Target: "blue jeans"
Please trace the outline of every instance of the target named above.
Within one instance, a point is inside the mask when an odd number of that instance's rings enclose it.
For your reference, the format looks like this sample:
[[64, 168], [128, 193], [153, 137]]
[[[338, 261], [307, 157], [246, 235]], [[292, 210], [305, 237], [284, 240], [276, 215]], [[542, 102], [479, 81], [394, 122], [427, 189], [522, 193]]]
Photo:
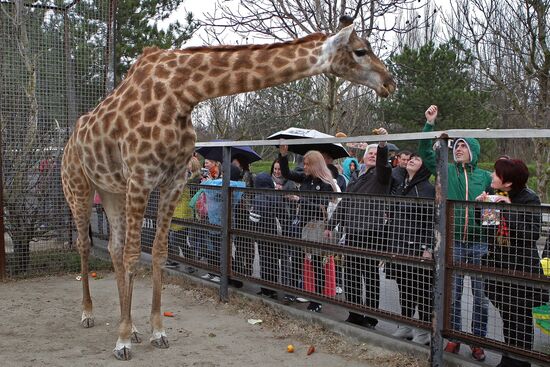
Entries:
[[[471, 276], [473, 299], [472, 333], [477, 336], [485, 337], [487, 333], [488, 311], [489, 302], [484, 292], [484, 283], [482, 278]], [[482, 257], [488, 253], [488, 244], [478, 243], [468, 243], [455, 241], [453, 251], [453, 263], [466, 263], [474, 265], [480, 265]], [[462, 331], [461, 318], [461, 301], [463, 289], [463, 275], [457, 274], [453, 274], [453, 306], [451, 316], [451, 326], [454, 331]]]

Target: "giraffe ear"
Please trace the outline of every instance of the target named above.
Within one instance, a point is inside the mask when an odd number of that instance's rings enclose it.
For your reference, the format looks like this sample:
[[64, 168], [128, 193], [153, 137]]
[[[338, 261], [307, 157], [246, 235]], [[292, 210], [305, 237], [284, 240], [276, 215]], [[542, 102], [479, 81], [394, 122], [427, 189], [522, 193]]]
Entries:
[[333, 46], [337, 49], [348, 44], [351, 36], [354, 31], [354, 27], [353, 24], [351, 24], [343, 28], [337, 33], [333, 36]]

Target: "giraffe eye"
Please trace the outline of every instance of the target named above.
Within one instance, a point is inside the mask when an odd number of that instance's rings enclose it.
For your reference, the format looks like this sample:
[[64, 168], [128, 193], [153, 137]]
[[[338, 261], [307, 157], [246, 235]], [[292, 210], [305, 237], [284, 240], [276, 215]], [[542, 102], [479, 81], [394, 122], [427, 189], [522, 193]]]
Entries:
[[356, 56], [358, 57], [362, 57], [366, 55], [367, 54], [367, 50], [365, 49], [358, 49], [353, 51]]

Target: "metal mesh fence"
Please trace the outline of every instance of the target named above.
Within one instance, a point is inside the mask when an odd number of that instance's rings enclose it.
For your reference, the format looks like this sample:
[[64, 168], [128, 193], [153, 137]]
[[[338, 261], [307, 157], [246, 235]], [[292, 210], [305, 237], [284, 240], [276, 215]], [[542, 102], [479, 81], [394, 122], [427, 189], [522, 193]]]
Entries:
[[[260, 287], [258, 294], [285, 302], [306, 301], [311, 311], [322, 312], [325, 304], [339, 305], [362, 316], [360, 324], [371, 328], [381, 319], [398, 321], [399, 326], [390, 330], [395, 337], [412, 339], [421, 344], [429, 344], [433, 310], [434, 261], [433, 257], [434, 221], [434, 199], [321, 192], [270, 190], [232, 187], [230, 191], [231, 208], [228, 245], [222, 242], [224, 228], [220, 224], [220, 212], [223, 199], [221, 187], [191, 184], [183, 195], [173, 220], [169, 244], [169, 259], [184, 263], [187, 272], [197, 272], [205, 279], [220, 282], [220, 246], [229, 245], [229, 279], [248, 280]], [[502, 204], [467, 202], [450, 202], [452, 216], [448, 218], [448, 236], [459, 238], [463, 235], [465, 212], [473, 229], [465, 241], [448, 241], [445, 320], [444, 337], [540, 360], [547, 358], [550, 341], [541, 324], [550, 318], [547, 307], [550, 279], [543, 275], [541, 261], [550, 228], [550, 207], [519, 206], [502, 208]], [[156, 196], [152, 195], [150, 205], [153, 209], [144, 221], [143, 246], [150, 246], [153, 239]], [[509, 245], [499, 245], [501, 234], [499, 227], [504, 219], [507, 225]]]
[[78, 268], [79, 258], [72, 246], [70, 225], [71, 219], [61, 188], [60, 171], [62, 150], [77, 116], [89, 110], [105, 95], [105, 55], [109, 13], [109, 1], [50, 1], [44, 0], [31, 3], [26, 1], [0, 1], [0, 123], [2, 127], [2, 153], [5, 256], [8, 276], [27, 275]]
[[549, 300], [550, 286], [550, 269], [546, 269], [546, 275], [543, 267], [548, 257], [546, 246], [550, 228], [550, 207], [523, 205], [519, 207], [503, 203], [453, 202], [454, 219], [449, 221], [453, 240], [448, 245], [451, 270], [449, 277], [447, 317], [449, 335], [461, 337], [475, 345], [503, 347], [528, 357], [536, 356], [548, 360], [550, 340], [547, 323], [550, 318]]
[[[317, 301], [311, 307], [321, 309], [316, 303], [327, 300], [356, 310], [407, 318], [414, 324], [427, 328], [430, 322], [431, 286], [431, 252], [433, 217], [433, 201], [345, 194], [277, 191], [244, 189], [239, 208], [233, 213], [232, 230], [235, 234], [232, 238], [233, 258], [232, 274], [241, 277], [256, 277], [267, 287], [261, 291], [272, 295], [272, 289], [280, 289]], [[402, 307], [394, 307], [391, 311], [379, 309], [381, 277], [397, 281]], [[414, 318], [417, 308], [421, 315], [420, 319]]]

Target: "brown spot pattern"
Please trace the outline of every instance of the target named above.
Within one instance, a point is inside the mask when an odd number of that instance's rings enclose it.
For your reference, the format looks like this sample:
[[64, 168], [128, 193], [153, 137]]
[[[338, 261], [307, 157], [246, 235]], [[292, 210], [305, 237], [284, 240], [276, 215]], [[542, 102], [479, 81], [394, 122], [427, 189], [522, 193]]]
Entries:
[[197, 54], [192, 56], [191, 57], [187, 64], [190, 68], [195, 69], [202, 65], [204, 59], [204, 55], [202, 54]]
[[286, 59], [282, 58], [278, 56], [277, 55], [274, 59], [273, 64], [276, 68], [280, 68], [288, 64], [290, 62]]
[[158, 113], [158, 109], [159, 105], [155, 103], [145, 108], [144, 115], [144, 121], [147, 122], [153, 122], [157, 119]]
[[142, 139], [150, 139], [151, 137], [152, 128], [150, 126], [142, 125], [135, 129]]
[[160, 82], [156, 82], [154, 85], [153, 89], [154, 97], [157, 100], [163, 99], [167, 92], [166, 88], [164, 84]]
[[160, 79], [168, 79], [168, 78], [170, 75], [170, 70], [167, 69], [164, 65], [160, 64], [155, 67], [155, 76], [159, 78]]

